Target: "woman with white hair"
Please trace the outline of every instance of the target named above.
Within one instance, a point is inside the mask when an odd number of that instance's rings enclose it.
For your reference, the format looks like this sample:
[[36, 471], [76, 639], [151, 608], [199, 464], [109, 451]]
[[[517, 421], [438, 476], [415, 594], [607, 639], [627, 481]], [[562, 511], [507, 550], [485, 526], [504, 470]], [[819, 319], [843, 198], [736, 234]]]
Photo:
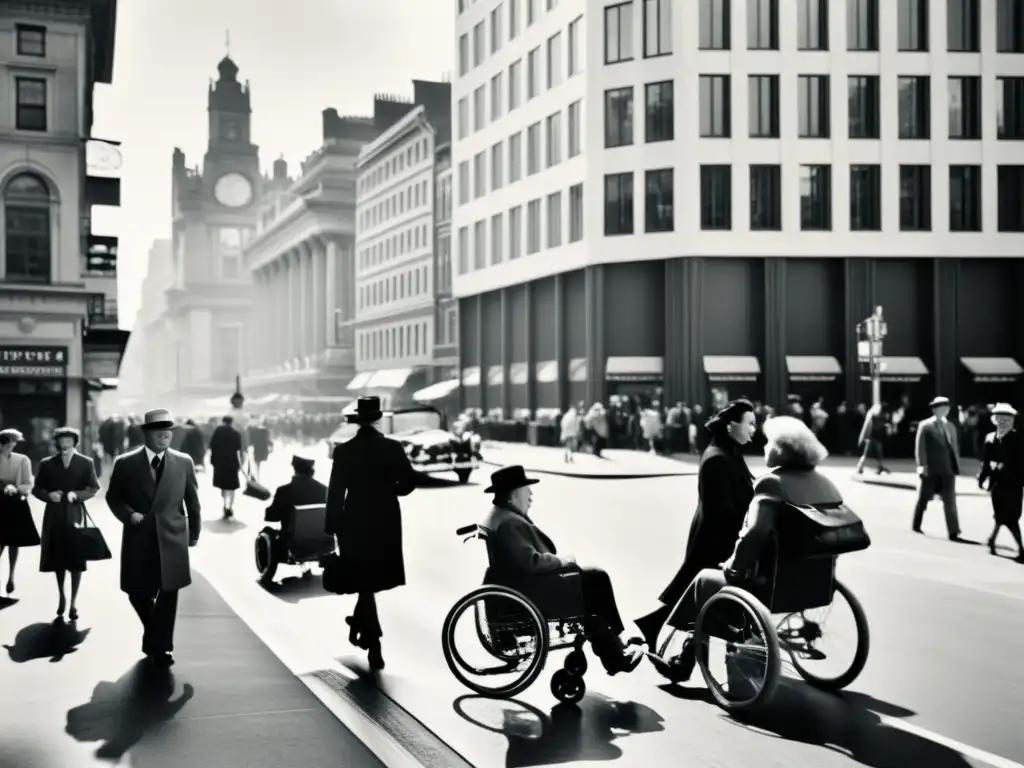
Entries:
[[1015, 427], [1017, 411], [1007, 403], [999, 403], [991, 410], [995, 431], [987, 435], [983, 444], [981, 468], [978, 479], [979, 487], [984, 488], [987, 480], [994, 516], [994, 527], [987, 543], [991, 554], [996, 555], [996, 541], [1001, 527], [1007, 527], [1018, 548], [1017, 562], [1024, 562], [1024, 547], [1020, 526], [1020, 521], [1024, 504], [1024, 438]]
[[9, 428], [0, 430], [0, 556], [7, 549], [10, 566], [6, 586], [6, 594], [11, 595], [15, 590], [15, 574], [20, 548], [39, 546], [41, 541], [27, 499], [34, 485], [31, 462], [27, 455], [15, 452], [16, 446], [24, 441], [24, 436], [16, 429]]

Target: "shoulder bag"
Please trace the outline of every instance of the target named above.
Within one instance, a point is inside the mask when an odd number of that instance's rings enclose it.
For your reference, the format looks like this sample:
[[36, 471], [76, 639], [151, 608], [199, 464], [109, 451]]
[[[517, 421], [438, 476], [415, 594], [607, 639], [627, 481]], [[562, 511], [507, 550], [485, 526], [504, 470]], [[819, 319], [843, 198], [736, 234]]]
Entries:
[[84, 503], [81, 504], [83, 519], [82, 526], [73, 526], [80, 554], [87, 561], [99, 561], [111, 559], [112, 555], [101, 531], [95, 525], [85, 507]]

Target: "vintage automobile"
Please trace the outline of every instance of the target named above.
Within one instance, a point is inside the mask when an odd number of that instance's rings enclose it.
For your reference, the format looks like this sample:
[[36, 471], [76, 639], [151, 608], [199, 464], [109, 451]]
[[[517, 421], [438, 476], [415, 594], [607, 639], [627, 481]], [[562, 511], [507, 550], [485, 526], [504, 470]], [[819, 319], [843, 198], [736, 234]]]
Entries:
[[[437, 474], [454, 471], [460, 483], [467, 483], [472, 472], [479, 468], [481, 440], [478, 434], [465, 432], [458, 436], [446, 430], [445, 417], [438, 409], [428, 405], [417, 405], [405, 407], [396, 407], [385, 412], [380, 424], [382, 433], [403, 445], [413, 467], [420, 474]], [[328, 459], [333, 457], [335, 446], [352, 438], [358, 427], [345, 421], [327, 440]], [[342, 412], [346, 415], [356, 409], [352, 403]]]

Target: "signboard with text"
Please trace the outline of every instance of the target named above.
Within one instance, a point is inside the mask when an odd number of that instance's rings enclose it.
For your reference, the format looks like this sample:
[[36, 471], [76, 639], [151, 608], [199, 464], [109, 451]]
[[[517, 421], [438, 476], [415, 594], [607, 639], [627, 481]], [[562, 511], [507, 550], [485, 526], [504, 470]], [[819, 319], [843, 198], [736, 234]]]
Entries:
[[0, 346], [0, 377], [7, 378], [65, 378], [67, 374], [68, 348], [53, 346]]

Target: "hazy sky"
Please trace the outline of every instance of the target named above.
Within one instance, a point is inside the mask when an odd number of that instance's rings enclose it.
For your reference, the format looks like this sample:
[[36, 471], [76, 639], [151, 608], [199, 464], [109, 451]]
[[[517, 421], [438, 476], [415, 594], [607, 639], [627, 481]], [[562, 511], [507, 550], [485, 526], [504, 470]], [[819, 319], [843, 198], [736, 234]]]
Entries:
[[451, 72], [454, 59], [454, 0], [165, 0], [120, 0], [113, 85], [97, 85], [93, 136], [122, 141], [122, 208], [94, 208], [94, 233], [119, 235], [119, 312], [123, 328], [133, 323], [151, 242], [170, 235], [171, 153], [176, 145], [184, 150], [188, 166], [201, 164], [207, 141], [207, 87], [225, 50], [225, 33], [230, 30], [230, 54], [240, 69], [239, 80], [250, 82], [252, 97], [252, 137], [260, 149], [261, 167], [266, 168], [282, 153], [295, 174], [299, 162], [321, 144], [321, 110], [333, 106], [342, 114], [371, 114], [373, 93], [381, 92], [412, 96], [411, 79], [436, 79]]

